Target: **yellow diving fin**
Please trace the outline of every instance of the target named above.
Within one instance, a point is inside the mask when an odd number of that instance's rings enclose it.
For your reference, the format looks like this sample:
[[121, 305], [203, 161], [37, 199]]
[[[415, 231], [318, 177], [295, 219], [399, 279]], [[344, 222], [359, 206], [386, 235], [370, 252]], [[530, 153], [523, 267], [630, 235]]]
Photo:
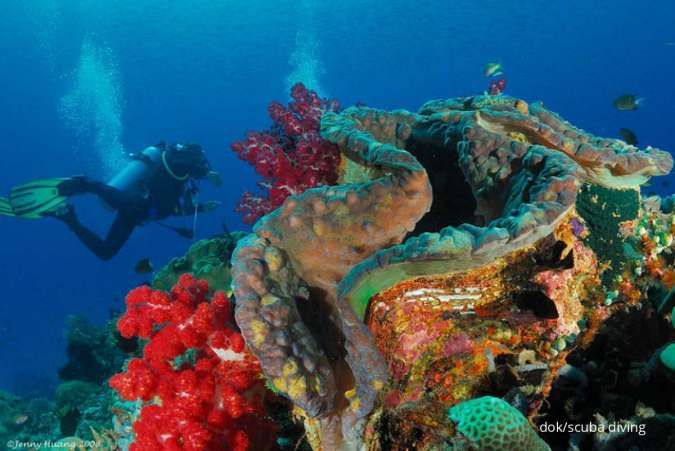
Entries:
[[11, 204], [10, 204], [8, 199], [3, 197], [0, 197], [0, 215], [9, 216], [15, 216]]
[[72, 179], [66, 178], [47, 179], [35, 180], [12, 188], [10, 194], [8, 201], [15, 216], [27, 219], [37, 219], [41, 218], [46, 214], [54, 211], [67, 200], [67, 196], [62, 195], [59, 191], [59, 188], [62, 183]]

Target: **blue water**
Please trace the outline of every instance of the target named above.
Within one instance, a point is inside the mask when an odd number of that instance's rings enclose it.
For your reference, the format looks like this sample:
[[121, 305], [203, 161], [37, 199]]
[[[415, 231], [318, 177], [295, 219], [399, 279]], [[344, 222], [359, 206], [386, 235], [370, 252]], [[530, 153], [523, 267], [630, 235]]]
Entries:
[[[221, 232], [221, 219], [232, 229], [245, 228], [232, 209], [244, 188], [253, 188], [256, 179], [252, 170], [228, 149], [247, 130], [267, 127], [266, 105], [271, 99], [287, 100], [288, 85], [297, 79], [347, 105], [360, 101], [375, 107], [416, 109], [427, 99], [477, 94], [487, 89], [482, 67], [489, 61], [502, 61], [507, 78], [507, 93], [531, 101], [540, 100], [576, 125], [596, 134], [616, 137], [620, 126], [634, 130], [641, 144], [675, 150], [672, 122], [675, 112], [675, 3], [667, 0], [643, 2], [631, 0], [504, 1], [470, 0], [273, 1], [153, 0], [3, 0], [0, 18], [0, 192], [29, 179], [82, 173], [104, 179], [120, 166], [119, 150], [133, 151], [158, 141], [196, 141], [203, 145], [215, 169], [225, 176], [220, 190], [205, 186], [199, 199], [219, 199], [223, 204], [215, 214], [199, 216], [198, 239]], [[154, 225], [137, 230], [118, 256], [106, 263], [91, 255], [63, 225], [52, 220], [28, 221], [0, 217], [0, 286], [2, 290], [0, 309], [0, 388], [26, 394], [50, 394], [56, 381], [56, 369], [64, 363], [64, 329], [66, 316], [79, 313], [98, 323], [108, 318], [111, 310], [122, 310], [125, 292], [148, 278], [133, 273], [135, 261], [148, 256], [159, 266], [185, 251], [190, 242]], [[113, 217], [94, 200], [77, 200], [79, 216], [102, 232]], [[622, 113], [612, 108], [612, 99], [628, 91], [647, 99], [642, 109]], [[666, 193], [673, 189], [656, 180], [648, 190]]]

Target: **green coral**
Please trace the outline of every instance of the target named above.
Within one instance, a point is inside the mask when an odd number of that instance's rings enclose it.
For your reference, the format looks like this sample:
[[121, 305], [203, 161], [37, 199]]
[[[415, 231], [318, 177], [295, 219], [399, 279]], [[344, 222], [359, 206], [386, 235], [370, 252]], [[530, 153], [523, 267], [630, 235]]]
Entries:
[[83, 439], [91, 439], [91, 429], [99, 431], [112, 429], [111, 407], [114, 401], [112, 389], [83, 381], [69, 381], [62, 384], [57, 388], [55, 396], [56, 407], [55, 412], [60, 421], [61, 435], [69, 436], [74, 435]]
[[661, 209], [665, 214], [675, 213], [675, 194], [671, 194], [671, 195], [663, 198], [661, 202]]
[[666, 346], [666, 348], [661, 351], [660, 355], [660, 359], [664, 366], [671, 370], [671, 371], [675, 371], [675, 343], [671, 343]]
[[4, 445], [10, 440], [14, 440], [22, 442], [50, 440], [60, 435], [59, 424], [53, 413], [54, 403], [44, 399], [23, 399], [4, 392], [0, 391], [0, 443]]
[[540, 451], [550, 450], [547, 444], [540, 438], [522, 413], [502, 399], [490, 396], [485, 396], [460, 403], [448, 409], [448, 418], [455, 423], [457, 433], [461, 435], [453, 439], [454, 443], [454, 449], [462, 449], [461, 440], [468, 440], [468, 448], [484, 451]]
[[71, 316], [67, 318], [68, 328], [66, 335], [68, 362], [59, 371], [59, 376], [63, 381], [76, 380], [100, 384], [104, 383], [112, 375], [120, 371], [124, 362], [129, 356], [122, 348], [129, 347], [129, 343], [121, 343], [124, 341], [116, 331], [116, 320], [110, 320], [102, 326], [97, 326], [90, 323], [86, 318], [78, 316]]
[[55, 397], [56, 405], [56, 411], [58, 416], [62, 416], [71, 410], [78, 410], [89, 401], [89, 399], [98, 395], [103, 389], [101, 386], [83, 381], [69, 381], [59, 385], [56, 391]]
[[603, 285], [609, 288], [617, 276], [621, 274], [628, 259], [624, 246], [625, 239], [620, 232], [620, 226], [622, 222], [637, 219], [640, 205], [639, 192], [633, 189], [613, 189], [591, 184], [584, 184], [579, 191], [576, 202], [576, 210], [588, 226], [589, 233], [585, 240], [586, 244], [593, 250], [602, 262], [610, 263], [610, 267], [602, 273]]
[[[659, 357], [661, 362], [664, 366], [670, 370], [675, 372], [675, 342], [667, 344], [665, 348], [661, 350]], [[675, 307], [672, 308], [671, 315], [671, 326], [675, 328]], [[673, 291], [671, 289], [670, 295], [672, 296]]]
[[237, 241], [245, 236], [245, 232], [234, 232], [227, 235], [199, 241], [191, 246], [185, 256], [172, 259], [165, 267], [158, 271], [151, 284], [154, 288], [168, 291], [177, 281], [180, 276], [185, 273], [191, 273], [196, 277], [206, 279], [211, 289], [229, 291], [231, 282], [230, 263], [230, 258]]
[[36, 442], [55, 441], [61, 437], [76, 436], [80, 440], [92, 440], [92, 429], [99, 432], [113, 429], [111, 408], [114, 400], [114, 392], [107, 386], [106, 381], [110, 376], [123, 368], [123, 362], [129, 356], [120, 347], [113, 320], [102, 326], [91, 325], [85, 318], [71, 316], [68, 320], [69, 326], [66, 335], [68, 343], [67, 352], [69, 360], [67, 364], [59, 370], [59, 375], [64, 382], [58, 386], [53, 400], [19, 398], [0, 391], [0, 443], [6, 443], [10, 440], [21, 442]]

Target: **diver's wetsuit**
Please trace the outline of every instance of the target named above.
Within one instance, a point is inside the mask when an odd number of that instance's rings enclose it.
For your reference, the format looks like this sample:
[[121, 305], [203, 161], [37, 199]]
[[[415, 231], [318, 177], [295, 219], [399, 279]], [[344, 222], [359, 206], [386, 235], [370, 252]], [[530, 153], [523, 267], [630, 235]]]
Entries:
[[108, 232], [105, 239], [101, 239], [98, 235], [80, 223], [71, 206], [67, 213], [60, 216], [59, 219], [63, 220], [85, 246], [102, 260], [109, 260], [117, 253], [126, 242], [136, 226], [144, 222], [148, 208], [148, 202], [139, 196], [135, 196], [107, 185], [101, 182], [91, 181], [85, 181], [87, 192], [97, 195], [105, 202], [118, 211], [117, 215]]
[[188, 185], [191, 179], [179, 180], [169, 174], [164, 167], [160, 167], [146, 180], [142, 181], [142, 188], [137, 191], [120, 190], [101, 182], [82, 177], [77, 178], [78, 185], [73, 190], [73, 194], [93, 193], [118, 212], [104, 240], [80, 223], [71, 205], [65, 213], [56, 216], [61, 220], [72, 230], [84, 245], [102, 260], [108, 260], [115, 256], [128, 239], [135, 228], [150, 221], [157, 221], [165, 219], [170, 216], [180, 216], [194, 213], [195, 207], [189, 192]]

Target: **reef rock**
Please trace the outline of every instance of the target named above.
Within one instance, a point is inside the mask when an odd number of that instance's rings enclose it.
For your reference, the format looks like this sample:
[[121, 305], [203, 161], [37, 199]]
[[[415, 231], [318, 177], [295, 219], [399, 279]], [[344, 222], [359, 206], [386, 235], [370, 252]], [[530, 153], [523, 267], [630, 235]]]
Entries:
[[123, 341], [116, 332], [115, 321], [111, 320], [100, 326], [93, 325], [86, 318], [79, 316], [71, 316], [67, 318], [68, 328], [66, 334], [67, 345], [66, 352], [68, 359], [67, 363], [58, 370], [59, 377], [64, 381], [76, 380], [89, 382], [100, 385], [121, 368], [130, 351], [135, 349], [136, 343]]
[[636, 304], [641, 298], [615, 286], [631, 261], [620, 240], [628, 225], [639, 222], [640, 186], [652, 176], [667, 174], [674, 163], [669, 153], [651, 148], [640, 150], [619, 140], [597, 138], [571, 125], [542, 106], [505, 96], [481, 96], [428, 102], [417, 114], [402, 110], [389, 112], [358, 106], [322, 116], [321, 137], [337, 144], [342, 156], [340, 185], [313, 189], [287, 199], [281, 207], [258, 221], [252, 234], [239, 242], [233, 254], [233, 286], [236, 298], [236, 318], [247, 343], [275, 387], [293, 401], [305, 419], [309, 440], [315, 449], [427, 449], [455, 440], [460, 429], [446, 416], [447, 408], [488, 393], [514, 400], [526, 416], [535, 416], [571, 346], [586, 342], [619, 303]]
[[168, 291], [175, 285], [182, 274], [189, 273], [198, 278], [207, 280], [211, 289], [230, 291], [231, 277], [229, 264], [231, 255], [238, 240], [245, 236], [245, 232], [233, 232], [206, 240], [201, 240], [193, 244], [184, 256], [172, 259], [167, 265], [157, 272], [152, 282], [153, 288]]

